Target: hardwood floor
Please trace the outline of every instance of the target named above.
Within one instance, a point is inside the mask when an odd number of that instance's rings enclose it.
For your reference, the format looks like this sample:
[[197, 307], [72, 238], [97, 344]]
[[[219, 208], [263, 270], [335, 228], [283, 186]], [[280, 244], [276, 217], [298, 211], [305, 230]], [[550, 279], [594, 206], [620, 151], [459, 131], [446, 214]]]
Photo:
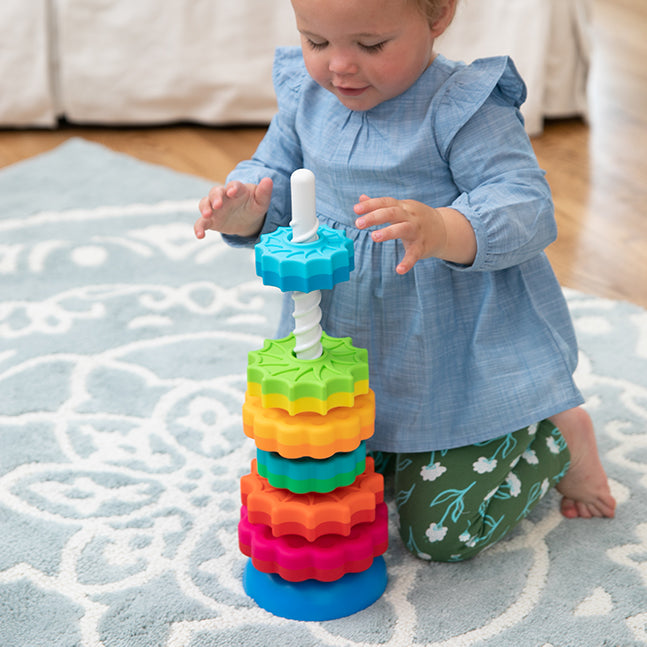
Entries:
[[[594, 0], [593, 63], [590, 81], [590, 112], [588, 125], [578, 120], [547, 122], [543, 135], [533, 139], [534, 148], [553, 190], [559, 229], [559, 238], [547, 251], [562, 285], [600, 296], [631, 301], [647, 308], [647, 67], [643, 64], [647, 57], [647, 4], [642, 0]], [[82, 137], [141, 159], [220, 182], [237, 162], [250, 156], [264, 133], [264, 128], [215, 128], [181, 125], [156, 128], [99, 128], [66, 126], [56, 130], [0, 131], [0, 167], [51, 149], [71, 137]]]
[[632, 301], [647, 308], [647, 69], [644, 64], [647, 53], [647, 4], [642, 0], [595, 0], [593, 27], [593, 62], [589, 85], [590, 111], [589, 126], [576, 122], [549, 123], [542, 136], [532, 141], [540, 163], [545, 170], [553, 192], [559, 229], [559, 238], [547, 251], [561, 284], [593, 294]]
[[163, 165], [178, 171], [196, 175], [221, 183], [234, 165], [253, 154], [265, 131], [265, 127], [247, 128], [217, 128], [189, 125], [176, 125], [147, 128], [115, 128], [64, 125], [56, 130], [0, 131], [0, 167], [54, 148], [71, 137], [81, 137], [148, 162]]

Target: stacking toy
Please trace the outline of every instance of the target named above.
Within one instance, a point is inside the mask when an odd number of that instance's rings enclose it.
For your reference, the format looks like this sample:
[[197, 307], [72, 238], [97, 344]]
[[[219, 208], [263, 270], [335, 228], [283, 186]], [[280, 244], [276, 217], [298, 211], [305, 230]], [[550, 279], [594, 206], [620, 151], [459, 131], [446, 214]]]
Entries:
[[297, 620], [331, 620], [349, 615], [372, 605], [386, 589], [387, 575], [383, 556], [388, 544], [388, 520], [382, 476], [374, 471], [373, 459], [366, 456], [365, 441], [374, 433], [375, 397], [369, 386], [367, 350], [354, 347], [350, 338], [331, 338], [321, 328], [320, 292], [348, 279], [354, 267], [353, 244], [343, 233], [319, 224], [315, 209], [314, 174], [302, 168], [291, 175], [292, 219], [289, 226], [261, 236], [255, 250], [256, 271], [263, 283], [293, 293], [295, 326], [292, 334], [280, 340], [266, 340], [262, 349], [249, 353], [243, 420], [244, 433], [255, 441], [257, 452], [249, 473], [241, 478], [241, 518], [238, 529], [240, 551], [249, 558], [242, 577], [245, 590], [261, 607], [276, 615]]

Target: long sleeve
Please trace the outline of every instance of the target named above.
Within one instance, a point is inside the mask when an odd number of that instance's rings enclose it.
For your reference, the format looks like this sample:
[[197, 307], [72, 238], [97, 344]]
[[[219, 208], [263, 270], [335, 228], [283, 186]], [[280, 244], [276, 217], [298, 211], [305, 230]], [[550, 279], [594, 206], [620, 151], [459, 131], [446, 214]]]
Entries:
[[[482, 92], [488, 96], [466, 122], [457, 129], [441, 128], [441, 132], [452, 133], [440, 145], [460, 194], [450, 206], [467, 216], [475, 231], [477, 240], [477, 255], [472, 265], [465, 267], [457, 265], [456, 269], [476, 271], [493, 271], [521, 264], [540, 253], [555, 240], [557, 234], [552, 198], [544, 173], [539, 167], [517, 107], [525, 96], [525, 90], [509, 58], [483, 60], [482, 65], [490, 67], [497, 65], [501, 68], [501, 76], [493, 88], [483, 87]], [[459, 71], [452, 80], [452, 91], [440, 99], [437, 123], [444, 127], [443, 118], [450, 108], [461, 103], [463, 89]], [[469, 87], [472, 105], [480, 105], [473, 100], [473, 94], [480, 89], [473, 85]]]

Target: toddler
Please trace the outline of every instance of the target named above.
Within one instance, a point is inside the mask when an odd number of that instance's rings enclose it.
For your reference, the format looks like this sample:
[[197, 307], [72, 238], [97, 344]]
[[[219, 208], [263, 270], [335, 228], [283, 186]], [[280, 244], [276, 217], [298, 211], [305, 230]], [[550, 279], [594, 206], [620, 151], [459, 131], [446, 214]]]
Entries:
[[[292, 171], [305, 166], [317, 176], [317, 214], [322, 223], [345, 232], [354, 242], [356, 268], [350, 280], [322, 293], [322, 327], [330, 336], [352, 336], [354, 345], [368, 349], [371, 386], [376, 394], [376, 425], [370, 448], [379, 467], [392, 466], [401, 537], [411, 552], [425, 559], [448, 561], [468, 559], [504, 536], [555, 485], [562, 495], [561, 511], [565, 517], [613, 517], [615, 505], [596, 447], [593, 427], [572, 376], [577, 362], [576, 338], [563, 295], [543, 251], [557, 236], [550, 191], [525, 132], [519, 110], [527, 90], [509, 57], [482, 59], [468, 65], [449, 60], [434, 51], [434, 41], [451, 23], [458, 0], [292, 0], [302, 46], [277, 50], [273, 75], [279, 109], [253, 158], [238, 165], [223, 187], [215, 187], [200, 202], [195, 234], [202, 239], [207, 229], [218, 230], [231, 245], [253, 245], [262, 233], [290, 224], [290, 177]], [[291, 333], [291, 299], [286, 295], [278, 335]]]

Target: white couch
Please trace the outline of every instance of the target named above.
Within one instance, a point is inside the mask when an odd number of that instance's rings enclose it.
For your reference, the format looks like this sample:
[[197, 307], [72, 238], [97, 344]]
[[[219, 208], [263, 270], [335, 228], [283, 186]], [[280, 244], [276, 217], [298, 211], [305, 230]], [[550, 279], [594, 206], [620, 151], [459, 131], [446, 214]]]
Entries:
[[[289, 0], [202, 0], [163, 2], [154, 0], [4, 0], [0, 1], [0, 127], [55, 126], [61, 116], [73, 123], [116, 125], [143, 125], [187, 121], [213, 125], [267, 123], [276, 109], [270, 78], [273, 50], [277, 45], [298, 44]], [[586, 115], [586, 82], [589, 63], [589, 26], [592, 0], [460, 0], [457, 16], [447, 33], [438, 42], [438, 50], [451, 58], [470, 61], [481, 56], [511, 54], [529, 86], [529, 98], [523, 109], [529, 134], [540, 133], [544, 117]]]

